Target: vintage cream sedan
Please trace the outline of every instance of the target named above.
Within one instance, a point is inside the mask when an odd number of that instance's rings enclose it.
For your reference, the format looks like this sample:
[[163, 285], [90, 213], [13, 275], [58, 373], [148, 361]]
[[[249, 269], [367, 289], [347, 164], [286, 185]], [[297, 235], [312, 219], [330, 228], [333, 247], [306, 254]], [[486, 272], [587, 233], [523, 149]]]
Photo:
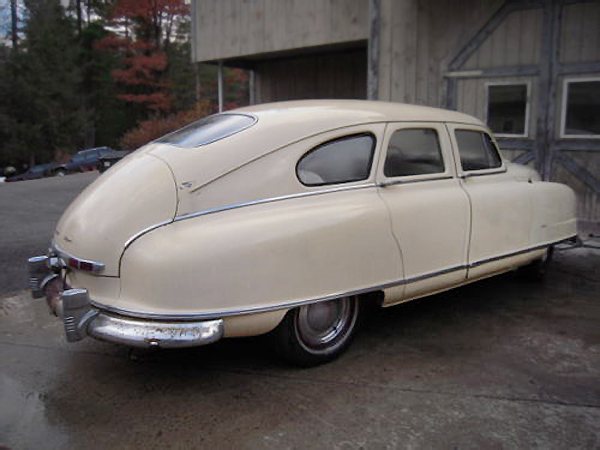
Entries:
[[30, 258], [31, 287], [35, 297], [47, 296], [50, 306], [63, 319], [68, 342], [88, 337], [139, 347], [182, 347], [209, 344], [222, 338], [272, 334], [278, 349], [291, 360], [302, 365], [320, 364], [339, 355], [351, 343], [362, 309], [370, 302], [386, 307], [462, 285], [526, 265], [541, 266], [554, 244], [576, 237], [575, 196], [565, 185], [541, 181], [536, 171], [501, 159], [494, 137], [482, 122], [465, 114], [426, 107], [367, 101], [298, 101], [254, 106], [210, 116], [142, 147], [102, 175], [75, 200], [59, 220], [48, 256]]

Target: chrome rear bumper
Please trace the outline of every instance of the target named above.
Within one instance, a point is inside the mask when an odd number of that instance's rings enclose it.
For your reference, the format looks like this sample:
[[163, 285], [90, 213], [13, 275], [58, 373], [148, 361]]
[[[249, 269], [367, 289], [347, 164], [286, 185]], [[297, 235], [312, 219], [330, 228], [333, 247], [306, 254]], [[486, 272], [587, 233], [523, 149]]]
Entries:
[[[56, 305], [56, 309], [52, 311], [63, 320], [67, 342], [74, 342], [79, 341], [89, 336], [102, 340], [142, 348], [152, 347], [177, 348], [199, 346], [215, 342], [222, 338], [224, 328], [222, 319], [203, 321], [176, 322], [170, 321], [135, 319], [116, 315], [105, 312], [91, 305], [87, 289], [67, 289], [61, 293], [57, 302], [48, 302]], [[30, 287], [34, 298], [44, 297], [44, 289], [49, 282], [59, 276], [54, 270], [49, 257], [42, 256], [29, 259], [30, 279]]]

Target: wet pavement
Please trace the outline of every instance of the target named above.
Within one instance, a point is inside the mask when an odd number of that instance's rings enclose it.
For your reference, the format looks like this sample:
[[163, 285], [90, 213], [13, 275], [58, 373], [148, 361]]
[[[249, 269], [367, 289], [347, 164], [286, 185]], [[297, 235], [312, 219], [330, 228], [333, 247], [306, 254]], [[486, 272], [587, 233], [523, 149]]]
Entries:
[[[600, 249], [581, 248], [558, 252], [548, 278], [542, 283], [526, 282], [514, 273], [493, 278], [439, 295], [373, 313], [347, 353], [333, 363], [312, 369], [293, 369], [276, 358], [265, 338], [230, 340], [201, 348], [172, 351], [130, 351], [124, 347], [88, 340], [73, 344], [65, 343], [61, 324], [48, 314], [44, 301], [32, 300], [25, 291], [13, 292], [0, 297], [0, 444], [12, 449], [201, 448], [338, 448], [342, 449], [425, 448], [469, 449], [474, 448], [600, 448]], [[600, 240], [587, 240], [588, 244], [600, 247]]]

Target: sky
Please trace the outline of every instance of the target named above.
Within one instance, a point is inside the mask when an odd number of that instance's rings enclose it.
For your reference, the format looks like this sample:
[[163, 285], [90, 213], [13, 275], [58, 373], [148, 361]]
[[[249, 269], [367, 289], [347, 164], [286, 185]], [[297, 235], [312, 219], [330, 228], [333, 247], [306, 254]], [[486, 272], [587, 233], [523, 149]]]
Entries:
[[4, 38], [8, 34], [10, 30], [10, 7], [9, 0], [0, 0], [0, 38]]

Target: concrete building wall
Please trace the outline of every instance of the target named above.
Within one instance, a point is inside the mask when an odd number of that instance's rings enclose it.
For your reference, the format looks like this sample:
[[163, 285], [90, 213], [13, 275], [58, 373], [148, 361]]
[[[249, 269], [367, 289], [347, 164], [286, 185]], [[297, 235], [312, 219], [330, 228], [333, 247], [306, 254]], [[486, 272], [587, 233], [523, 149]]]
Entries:
[[255, 58], [259, 55], [276, 52], [283, 52], [300, 48], [313, 47], [366, 40], [368, 35], [368, 0], [197, 0], [192, 3], [192, 21], [194, 45], [193, 60], [202, 62], [233, 58], [241, 58], [251, 55]]

